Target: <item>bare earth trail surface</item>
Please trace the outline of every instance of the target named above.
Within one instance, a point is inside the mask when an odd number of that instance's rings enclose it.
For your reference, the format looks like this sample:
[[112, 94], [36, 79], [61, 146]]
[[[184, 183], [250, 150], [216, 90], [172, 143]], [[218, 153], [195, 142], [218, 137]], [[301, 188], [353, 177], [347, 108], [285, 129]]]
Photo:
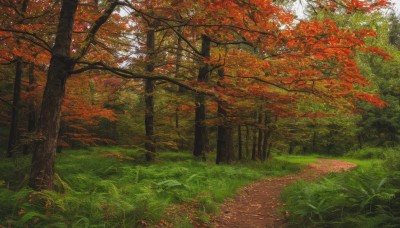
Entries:
[[308, 166], [303, 169], [298, 173], [281, 177], [271, 177], [262, 179], [262, 180], [249, 185], [240, 190], [239, 194], [234, 198], [227, 201], [220, 207], [220, 215], [213, 218], [212, 227], [225, 227], [230, 228], [241, 227], [245, 228], [262, 227], [284, 227], [284, 214], [277, 211], [276, 209], [283, 205], [280, 199], [280, 195], [284, 187], [298, 180], [313, 180], [319, 177], [332, 172], [340, 172], [349, 170], [357, 166], [355, 164], [343, 161], [327, 159], [318, 159], [316, 163]]

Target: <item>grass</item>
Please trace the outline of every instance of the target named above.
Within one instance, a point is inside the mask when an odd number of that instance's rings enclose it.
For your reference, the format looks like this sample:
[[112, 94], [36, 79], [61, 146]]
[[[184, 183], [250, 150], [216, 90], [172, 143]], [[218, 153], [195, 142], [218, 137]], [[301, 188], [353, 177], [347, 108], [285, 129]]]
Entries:
[[276, 160], [286, 162], [298, 164], [302, 166], [306, 166], [313, 163], [319, 158], [326, 158], [326, 156], [322, 157], [320, 157], [322, 156], [317, 154], [303, 155], [295, 155], [283, 154], [285, 155], [281, 155], [274, 157]]
[[286, 204], [284, 210], [288, 211], [290, 223], [292, 227], [397, 227], [400, 222], [400, 154], [398, 149], [392, 149], [386, 150], [378, 149], [375, 153], [373, 148], [367, 148], [360, 151], [354, 151], [348, 154], [349, 157], [343, 158], [338, 158], [355, 163], [359, 166], [355, 170], [348, 172], [328, 175], [317, 183], [299, 182], [286, 188], [283, 194], [283, 198]]
[[13, 160], [0, 160], [0, 226], [14, 226], [89, 227], [134, 227], [146, 224], [152, 226], [164, 219], [173, 224], [190, 225], [190, 219], [184, 216], [173, 218], [166, 216], [166, 212], [173, 205], [196, 205], [198, 217], [202, 221], [207, 221], [207, 213], [216, 213], [218, 204], [235, 194], [238, 188], [245, 185], [266, 175], [283, 175], [297, 171], [303, 166], [313, 161], [313, 158], [301, 158], [290, 157], [289, 162], [279, 158], [268, 163], [256, 162], [238, 163], [230, 165], [215, 165], [211, 162], [200, 162], [193, 160], [189, 153], [177, 152], [161, 152], [158, 162], [152, 163], [144, 162], [142, 152], [134, 149], [115, 147], [94, 147], [94, 148], [75, 150], [66, 150], [56, 156], [56, 192], [49, 192], [45, 191], [38, 193], [33, 192], [26, 187], [29, 169], [29, 158], [20, 158]]

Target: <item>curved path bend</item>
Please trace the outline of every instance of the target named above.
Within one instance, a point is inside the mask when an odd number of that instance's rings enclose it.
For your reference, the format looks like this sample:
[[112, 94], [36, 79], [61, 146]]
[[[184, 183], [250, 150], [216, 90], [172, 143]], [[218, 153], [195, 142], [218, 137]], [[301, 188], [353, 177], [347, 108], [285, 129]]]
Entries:
[[280, 200], [281, 193], [284, 187], [298, 180], [312, 180], [332, 172], [340, 172], [349, 170], [357, 166], [352, 163], [343, 161], [327, 159], [318, 159], [317, 162], [304, 168], [298, 173], [293, 174], [281, 177], [273, 177], [265, 178], [259, 181], [249, 185], [241, 189], [236, 197], [226, 201], [220, 208], [220, 214], [214, 217], [210, 227], [237, 228], [235, 227], [249, 228], [284, 227], [284, 214], [277, 212], [276, 208], [284, 205]]

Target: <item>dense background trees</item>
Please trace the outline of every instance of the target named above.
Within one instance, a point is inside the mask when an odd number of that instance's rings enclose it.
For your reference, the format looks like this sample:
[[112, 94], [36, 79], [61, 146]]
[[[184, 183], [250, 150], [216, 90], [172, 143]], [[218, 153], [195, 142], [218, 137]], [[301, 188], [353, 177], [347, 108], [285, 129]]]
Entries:
[[309, 17], [299, 21], [286, 3], [267, 1], [153, 1], [141, 2], [119, 1], [63, 1], [59, 3], [48, 1], [36, 2], [27, 0], [22, 2], [4, 1], [0, 6], [3, 12], [0, 30], [1, 48], [1, 103], [2, 143], [9, 157], [24, 153], [33, 153], [30, 185], [36, 189], [52, 189], [56, 148], [106, 144], [121, 144], [142, 148], [147, 160], [155, 161], [159, 150], [192, 150], [194, 156], [204, 160], [206, 153], [216, 151], [216, 163], [227, 163], [237, 159], [267, 160], [271, 152], [306, 153], [323, 152], [337, 154], [366, 144], [382, 146], [394, 145], [398, 142], [397, 91], [395, 84], [398, 73], [398, 16], [393, 13], [385, 16], [378, 10], [386, 5], [388, 1], [308, 1]]
[[[103, 203], [90, 208], [116, 216], [106, 220], [115, 225], [127, 211], [134, 211], [135, 217], [130, 224], [138, 225], [152, 210], [151, 200], [161, 195], [183, 201], [197, 196], [204, 209], [210, 201], [229, 196], [232, 189], [222, 180], [210, 176], [213, 171], [226, 169], [202, 161], [211, 160], [218, 164], [232, 164], [236, 166], [223, 175], [224, 181], [238, 177], [237, 187], [271, 168], [285, 172], [292, 168], [289, 163], [271, 159], [282, 154], [309, 154], [342, 155], [353, 150], [371, 147], [395, 147], [399, 145], [400, 102], [400, 17], [387, 0], [306, 0], [302, 15], [296, 15], [293, 8], [295, 1], [261, 0], [161, 0], [141, 1], [119, 0], [66, 0], [60, 1], [38, 0], [0, 0], [0, 125], [0, 159], [13, 167], [0, 167], [5, 172], [13, 169], [12, 177], [0, 176], [0, 191], [7, 190], [0, 198], [0, 203], [18, 197], [7, 191], [21, 191], [23, 201], [38, 201], [45, 214], [55, 205], [65, 209], [70, 201], [78, 202], [82, 195], [99, 190], [98, 200]], [[35, 205], [28, 203], [17, 211], [5, 212], [36, 224], [40, 215], [25, 213]], [[73, 195], [65, 201], [56, 201], [52, 192], [43, 191], [53, 200], [32, 197], [33, 190], [52, 190]], [[200, 184], [210, 182], [224, 189], [220, 197], [203, 195]], [[133, 208], [121, 200], [118, 187], [125, 193], [141, 193], [129, 202], [138, 206]], [[165, 173], [151, 166], [144, 168], [140, 164], [162, 164], [159, 160], [166, 160], [171, 171]], [[81, 175], [81, 168], [71, 169], [76, 164], [86, 166], [80, 159], [91, 159], [87, 166], [93, 173]], [[102, 158], [115, 158], [104, 171], [99, 165]], [[121, 204], [105, 203], [103, 189]], [[191, 161], [178, 168], [167, 162], [179, 160]], [[106, 182], [102, 177], [118, 176], [118, 181]], [[103, 147], [91, 146], [120, 146], [110, 153]], [[256, 167], [250, 170], [240, 165], [247, 162]], [[187, 171], [192, 168], [200, 173], [190, 176]], [[257, 161], [273, 161], [266, 167]], [[160, 182], [139, 183], [152, 178]], [[182, 177], [185, 181], [180, 182], [170, 177]], [[76, 181], [76, 190], [67, 185]], [[177, 156], [175, 152], [187, 153], [182, 157]], [[31, 159], [28, 165], [18, 163]], [[32, 190], [20, 190], [29, 185]], [[64, 148], [81, 150], [72, 152]], [[126, 181], [132, 185], [123, 186]]]

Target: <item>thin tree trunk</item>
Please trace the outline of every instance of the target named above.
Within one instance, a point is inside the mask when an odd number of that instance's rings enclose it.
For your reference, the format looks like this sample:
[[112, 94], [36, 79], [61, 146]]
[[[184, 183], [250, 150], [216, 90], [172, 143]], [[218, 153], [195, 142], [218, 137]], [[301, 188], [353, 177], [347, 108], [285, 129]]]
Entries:
[[[256, 160], [257, 148], [257, 128], [255, 125], [253, 128], [253, 134], [252, 151], [252, 158], [250, 158], [254, 161]], [[254, 116], [255, 121], [257, 121], [257, 111], [256, 113], [255, 111]]]
[[271, 141], [268, 145], [268, 148], [266, 156], [266, 160], [269, 160], [271, 156], [272, 147], [273, 145]]
[[226, 162], [228, 163], [235, 159], [234, 152], [234, 132], [233, 127], [229, 125], [229, 126], [226, 127], [226, 134], [225, 136], [227, 157]]
[[[224, 163], [228, 163], [232, 160], [234, 156], [233, 135], [233, 130], [231, 125], [228, 120], [227, 103], [222, 100], [218, 100], [218, 116], [221, 122], [218, 126], [217, 145], [217, 153], [216, 162], [217, 164]], [[225, 88], [221, 81], [224, 79], [224, 72], [223, 68], [218, 70], [219, 79], [217, 84], [221, 89]]]
[[313, 132], [312, 145], [312, 153], [316, 153], [316, 145], [317, 141], [316, 143], [317, 138], [316, 131]]
[[262, 150], [263, 134], [263, 129], [261, 128], [262, 124], [262, 119], [263, 115], [262, 114], [261, 109], [260, 109], [258, 117], [258, 128], [259, 126], [258, 133], [257, 150], [257, 156], [261, 161], [262, 157]]
[[[178, 79], [180, 78], [180, 67], [182, 56], [182, 38], [180, 37], [178, 37], [177, 44], [177, 48], [175, 64], [175, 78]], [[179, 133], [179, 110], [180, 104], [181, 103], [177, 102], [175, 112], [175, 127], [178, 131], [178, 135]], [[178, 93], [182, 93], [184, 92], [184, 88], [180, 86], [178, 86]], [[177, 30], [178, 33], [182, 33], [183, 29], [182, 27], [179, 27]]]
[[[180, 114], [179, 116], [180, 111], [179, 108], [181, 107], [181, 103], [178, 99], [176, 103], [175, 114], [175, 127], [177, 136], [176, 143], [178, 149], [183, 148], [185, 143], [180, 131], [179, 126], [180, 128]], [[176, 71], [175, 72], [175, 77], [178, 81], [180, 77], [181, 77], [180, 72], [182, 57], [183, 48], [182, 43], [183, 40], [181, 36], [178, 36], [177, 43], [177, 49], [176, 54], [175, 67]], [[178, 86], [178, 92], [177, 90], [178, 96], [179, 96], [185, 92], [187, 91], [183, 88], [184, 87]], [[178, 26], [177, 31], [180, 35], [183, 31], [183, 27], [179, 27]], [[182, 19], [181, 15], [178, 12], [177, 16], [177, 19]]]
[[156, 149], [154, 135], [154, 99], [153, 95], [154, 91], [154, 81], [150, 79], [146, 79], [145, 82], [145, 126], [146, 138], [145, 145], [146, 155], [146, 159], [147, 161], [151, 161], [155, 160], [156, 156]]
[[292, 141], [289, 143], [288, 152], [288, 154], [293, 154], [294, 150], [295, 143]]
[[[195, 102], [196, 107], [195, 110], [195, 129], [194, 148], [193, 155], [205, 161], [205, 153], [208, 147], [207, 144], [207, 127], [205, 122], [206, 118], [206, 109], [205, 105], [206, 101], [204, 94], [197, 94]], [[200, 67], [197, 81], [202, 82], [207, 82], [209, 73], [209, 64], [205, 63], [202, 60]], [[207, 58], [211, 57], [210, 56], [211, 42], [208, 36], [202, 35], [202, 48], [201, 53], [202, 57]]]
[[[145, 140], [146, 160], [151, 161], [155, 160], [156, 156], [156, 147], [154, 133], [154, 99], [155, 81], [151, 79], [146, 79], [145, 82], [145, 120], [146, 142]], [[154, 60], [155, 38], [155, 33], [154, 28], [150, 28], [147, 32], [146, 44], [147, 52], [148, 63], [146, 69], [150, 73], [154, 71]]]
[[225, 128], [221, 126], [218, 126], [217, 139], [217, 151], [216, 160], [216, 164], [220, 164], [221, 163], [226, 162], [227, 155], [226, 152], [226, 145], [225, 134], [226, 136]]
[[[7, 157], [11, 157], [14, 155], [14, 151], [17, 143], [18, 137], [19, 108], [20, 104], [21, 86], [22, 78], [23, 62], [22, 58], [18, 57], [16, 59], [16, 67], [14, 83], [13, 98], [13, 103], [11, 120], [8, 145], [7, 153]], [[27, 8], [29, 1], [30, 0], [25, 0], [21, 2], [21, 11], [23, 14], [26, 13]], [[19, 41], [17, 38], [17, 43], [19, 43]]]
[[7, 154], [7, 157], [12, 157], [14, 154], [15, 147], [17, 143], [18, 133], [19, 108], [20, 104], [21, 84], [22, 72], [23, 64], [22, 60], [19, 56], [16, 60], [14, 84], [13, 95], [13, 101], [11, 121], [9, 135]]
[[267, 112], [265, 112], [264, 121], [263, 141], [262, 146], [262, 160], [265, 161], [268, 157], [267, 155], [268, 141], [271, 135], [272, 131], [269, 127], [268, 125], [270, 122], [270, 117]]
[[42, 138], [40, 143], [36, 146], [33, 152], [31, 170], [29, 182], [29, 186], [35, 190], [53, 189], [54, 167], [54, 162], [56, 150], [59, 127], [60, 127], [61, 109], [62, 102], [65, 94], [65, 89], [66, 81], [74, 65], [71, 61], [70, 49], [72, 40], [72, 34], [75, 15], [77, 8], [78, 0], [64, 0], [61, 7], [60, 16], [56, 35], [55, 44], [52, 50], [52, 55], [47, 76], [47, 80], [43, 96], [41, 111], [37, 129], [38, 135]]
[[[36, 104], [34, 96], [31, 94], [28, 101], [28, 131], [29, 133], [33, 133], [35, 129], [36, 125], [36, 117], [37, 119], [36, 110]], [[34, 65], [33, 63], [29, 64], [28, 75], [29, 85], [26, 91], [31, 93], [34, 92], [36, 84], [36, 79], [34, 73]], [[32, 149], [32, 144], [28, 142], [28, 143], [29, 144], [24, 146], [24, 154], [29, 154]]]
[[242, 136], [241, 127], [239, 124], [237, 128], [238, 134], [238, 160], [242, 160]]
[[250, 142], [250, 131], [248, 125], [246, 125], [246, 129], [245, 144], [246, 154], [246, 158], [249, 158], [250, 152], [249, 144]]
[[[228, 155], [227, 152], [227, 143], [226, 138], [227, 130], [225, 125], [227, 121], [226, 120], [227, 117], [226, 106], [222, 100], [218, 100], [218, 111], [217, 109], [219, 123], [217, 131], [217, 149], [216, 160], [216, 164], [227, 162]], [[223, 75], [224, 73], [222, 69], [219, 69], [218, 72], [219, 78], [217, 84], [218, 87], [223, 88], [221, 81], [223, 79]]]

